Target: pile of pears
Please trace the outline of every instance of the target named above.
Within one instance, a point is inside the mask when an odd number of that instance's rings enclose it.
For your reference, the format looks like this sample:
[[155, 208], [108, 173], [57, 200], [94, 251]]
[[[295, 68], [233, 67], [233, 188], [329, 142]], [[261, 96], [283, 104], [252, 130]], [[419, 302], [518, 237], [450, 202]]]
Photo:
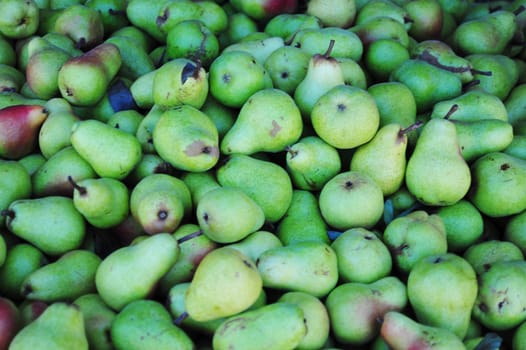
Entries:
[[324, 349], [393, 350], [525, 350], [526, 341], [526, 0], [197, 0], [0, 0], [0, 350], [200, 350], [319, 350]]

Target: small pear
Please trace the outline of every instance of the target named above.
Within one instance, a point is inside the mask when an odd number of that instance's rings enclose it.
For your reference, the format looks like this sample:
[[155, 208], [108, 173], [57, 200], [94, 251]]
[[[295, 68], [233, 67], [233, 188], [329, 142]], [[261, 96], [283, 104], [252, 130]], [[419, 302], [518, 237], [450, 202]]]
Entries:
[[292, 96], [296, 88], [306, 75], [311, 56], [305, 51], [297, 47], [286, 45], [275, 50], [268, 56], [264, 63], [264, 67], [272, 79], [273, 85], [276, 88], [282, 90]]
[[234, 315], [245, 310], [252, 305], [262, 292], [262, 280], [257, 268], [252, 260], [238, 250], [225, 246], [213, 250], [206, 255], [198, 266], [185, 297], [186, 312], [196, 321], [206, 321]]
[[229, 244], [229, 247], [240, 250], [244, 254], [248, 257], [255, 261], [260, 257], [262, 253], [270, 249], [283, 246], [283, 244], [279, 238], [272, 232], [267, 231], [263, 230], [259, 230], [250, 234], [244, 238], [239, 241]]
[[104, 35], [104, 25], [101, 14], [95, 9], [84, 4], [77, 3], [66, 7], [58, 13], [50, 28], [47, 32], [56, 32], [67, 35], [69, 37], [75, 42], [76, 47], [83, 50], [87, 50], [91, 49], [102, 42]]
[[[12, 202], [18, 199], [26, 199], [30, 197], [32, 192], [32, 187], [30, 175], [27, 171], [19, 162], [12, 160], [2, 160], [0, 163], [0, 211], [7, 209]], [[5, 216], [0, 216], [0, 227], [5, 226]]]
[[215, 174], [212, 170], [201, 172], [186, 172], [181, 175], [181, 178], [187, 186], [191, 193], [192, 201], [193, 205], [198, 205], [199, 202], [204, 195], [208, 192], [215, 189], [219, 188], [220, 186], [216, 179]]
[[46, 104], [49, 111], [49, 115], [43, 123], [39, 131], [38, 140], [39, 149], [44, 156], [48, 159], [60, 150], [68, 146], [71, 146], [70, 135], [74, 123], [80, 120], [69, 103], [64, 98], [53, 98]]
[[524, 260], [524, 255], [518, 246], [512, 242], [493, 239], [484, 241], [480, 241], [472, 245], [464, 252], [463, 256], [472, 267], [478, 275], [482, 274], [494, 264], [501, 261], [505, 261]]
[[291, 96], [281, 90], [272, 88], [273, 89], [263, 89], [253, 94], [243, 105], [233, 126], [227, 131], [222, 140], [220, 146], [222, 153], [227, 154], [238, 153], [251, 154], [263, 151], [266, 152], [279, 152], [285, 149], [285, 147], [298, 141], [303, 131], [303, 123], [300, 110]]
[[100, 296], [96, 293], [87, 293], [79, 297], [72, 302], [79, 307], [83, 315], [84, 319], [85, 331], [88, 342], [91, 348], [98, 350], [109, 350], [113, 349], [113, 345], [107, 334], [111, 331], [111, 325], [116, 316], [117, 313], [106, 305]]
[[308, 2], [306, 13], [318, 17], [320, 19], [324, 26], [328, 27], [332, 26], [345, 28], [350, 26], [354, 22], [357, 12], [355, 0], [341, 0], [335, 3], [327, 0], [315, 0]]

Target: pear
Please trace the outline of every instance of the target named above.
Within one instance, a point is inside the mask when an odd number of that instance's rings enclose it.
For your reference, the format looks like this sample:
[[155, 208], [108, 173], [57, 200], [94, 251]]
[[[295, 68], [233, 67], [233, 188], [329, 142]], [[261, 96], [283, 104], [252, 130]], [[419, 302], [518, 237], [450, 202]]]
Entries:
[[39, 130], [38, 139], [39, 148], [44, 157], [48, 159], [60, 150], [71, 145], [70, 136], [72, 127], [74, 123], [80, 120], [73, 110], [70, 104], [64, 98], [54, 98], [48, 101], [47, 107], [49, 111], [48, 117], [44, 121]]
[[0, 110], [0, 156], [5, 159], [18, 159], [32, 152], [37, 143], [39, 130], [41, 126], [48, 116], [48, 112], [42, 105], [24, 104], [5, 107]]
[[[485, 91], [496, 96], [502, 100], [506, 99], [518, 81], [519, 73], [518, 67], [514, 60], [506, 55], [502, 54], [470, 54], [472, 55], [465, 56], [471, 63], [474, 69], [482, 73], [475, 73], [474, 77], [479, 83], [468, 88], [468, 91], [477, 90]], [[491, 72], [491, 75], [486, 74], [485, 72]]]
[[484, 230], [484, 221], [481, 213], [471, 202], [465, 199], [461, 199], [460, 201], [452, 205], [440, 207], [436, 213], [442, 220], [445, 226], [447, 239], [448, 251], [457, 253], [462, 252], [468, 248], [482, 237]]
[[[7, 209], [12, 202], [18, 199], [26, 199], [30, 197], [32, 192], [32, 187], [30, 175], [27, 171], [18, 161], [12, 160], [2, 160], [0, 163], [0, 211]], [[0, 227], [5, 226], [5, 216], [0, 216]]]
[[190, 215], [192, 208], [191, 195], [190, 191], [184, 182], [180, 179], [171, 175], [159, 173], [149, 175], [139, 181], [131, 191], [130, 196], [130, 211], [133, 217], [146, 233], [151, 234], [173, 232], [181, 223], [183, 218]]
[[443, 24], [443, 9], [440, 2], [436, 0], [419, 0], [409, 3], [408, 1], [401, 6], [407, 11], [408, 17], [412, 19], [411, 27], [407, 30], [409, 35], [418, 41], [420, 41], [437, 38], [439, 37]]
[[335, 43], [334, 39], [324, 54], [314, 54], [310, 59], [306, 74], [303, 79], [296, 87], [293, 97], [305, 120], [310, 120], [310, 116], [313, 108], [319, 98], [332, 88], [336, 86], [344, 84], [342, 69], [338, 61], [334, 58], [330, 56]]
[[109, 125], [126, 132], [135, 136], [139, 126], [142, 121], [144, 117], [141, 113], [132, 109], [127, 110], [121, 110], [113, 114], [107, 121]]
[[311, 28], [304, 28], [298, 31], [290, 41], [290, 45], [300, 47], [307, 52], [313, 57], [316, 55], [324, 55], [327, 57], [331, 56], [337, 58], [349, 58], [357, 62], [361, 60], [364, 50], [364, 46], [358, 34], [348, 28], [329, 26], [331, 27]]
[[31, 176], [46, 162], [46, 158], [40, 153], [33, 153], [19, 159], [18, 162], [23, 166], [30, 176]]
[[526, 245], [525, 232], [524, 228], [526, 223], [526, 211], [511, 216], [509, 220], [505, 225], [504, 232], [504, 236], [505, 240], [511, 242], [520, 248], [523, 254], [526, 254]]
[[73, 147], [93, 168], [99, 176], [114, 178], [119, 180], [125, 178], [133, 169], [141, 159], [142, 155], [142, 149], [140, 144], [136, 137], [100, 121], [93, 119], [79, 121], [73, 125], [70, 138]]
[[224, 105], [217, 100], [209, 93], [203, 105], [200, 110], [207, 115], [213, 122], [217, 128], [220, 140], [224, 136], [234, 123], [237, 116], [238, 111], [236, 109], [230, 108]]
[[438, 102], [433, 107], [430, 118], [446, 118], [450, 120], [467, 121], [478, 121], [484, 119], [495, 119], [508, 122], [508, 112], [505, 103], [497, 96], [483, 90], [470, 90], [454, 98]]
[[112, 343], [108, 336], [111, 331], [111, 325], [116, 316], [117, 313], [106, 305], [100, 296], [96, 293], [88, 293], [79, 297], [73, 301], [73, 304], [78, 306], [83, 315], [86, 335], [89, 344], [91, 348], [99, 350], [109, 350], [114, 348]]
[[312, 240], [308, 240], [267, 250], [260, 255], [256, 263], [263, 282], [263, 287], [284, 290], [306, 292], [318, 297], [322, 297], [327, 295], [337, 283], [338, 279], [337, 257], [333, 249], [327, 244], [323, 242]]
[[61, 96], [74, 105], [85, 106], [90, 106], [94, 105], [101, 100], [107, 89], [111, 81], [117, 74], [122, 64], [122, 58], [119, 50], [116, 45], [109, 43], [102, 43], [79, 56], [72, 57], [65, 62], [61, 67], [58, 73], [58, 85]]
[[[262, 63], [258, 62], [254, 56], [246, 51], [227, 51], [217, 56], [215, 60], [211, 63], [209, 70], [209, 90], [213, 97], [226, 106], [234, 108], [240, 108], [248, 99], [252, 95], [256, 92], [263, 89], [272, 87], [272, 80]], [[246, 76], [250, 76], [250, 79], [245, 79]]]
[[384, 82], [388, 80], [390, 75], [394, 71], [410, 58], [410, 54], [407, 47], [405, 46], [397, 40], [392, 38], [387, 38], [383, 39], [378, 39], [370, 43], [364, 54], [364, 64], [371, 76], [374, 77], [375, 81]]
[[153, 143], [158, 154], [175, 168], [187, 171], [205, 171], [210, 169], [217, 163], [219, 155], [219, 138], [217, 129], [214, 123], [201, 111], [189, 105], [184, 105], [165, 111], [159, 118], [153, 131]]
[[297, 11], [298, 5], [296, 1], [286, 1], [276, 4], [271, 1], [259, 1], [255, 3], [251, 1], [245, 0], [233, 0], [232, 3], [233, 8], [248, 15], [250, 17], [256, 20], [264, 20], [272, 17], [278, 14], [283, 13], [293, 13]]
[[378, 130], [380, 121], [379, 112], [374, 99], [366, 90], [352, 86], [346, 85], [340, 85], [332, 88], [323, 94], [313, 106], [310, 116], [310, 120], [317, 135], [327, 143], [338, 149], [350, 149], [355, 148], [371, 140]]
[[[408, 189], [422, 203], [433, 206], [440, 206], [454, 204], [465, 196], [471, 186], [471, 174], [470, 169], [460, 152], [455, 125], [451, 121], [444, 119], [432, 119], [423, 126], [413, 152], [407, 162], [405, 181]], [[429, 162], [433, 164], [432, 168], [425, 165]]]
[[68, 146], [54, 154], [41, 165], [32, 175], [32, 188], [34, 197], [41, 197], [49, 195], [61, 195], [73, 197], [73, 188], [68, 180], [68, 175], [77, 181], [90, 178], [95, 178], [97, 175], [89, 163], [81, 157], [77, 151], [72, 146]]
[[8, 230], [17, 236], [33, 244], [44, 253], [51, 256], [56, 256], [61, 255], [71, 250], [79, 248], [82, 243], [85, 236], [86, 226], [83, 216], [75, 209], [72, 198], [57, 196], [48, 196], [40, 198], [20, 199], [12, 202], [7, 209], [2, 211], [2, 215], [6, 217], [5, 223]]
[[316, 135], [312, 135], [303, 137], [296, 142], [286, 147], [286, 169], [290, 175], [293, 183], [296, 188], [304, 190], [311, 190], [318, 191], [333, 177], [339, 173], [341, 169], [341, 161], [340, 156], [336, 148], [330, 145]]
[[269, 19], [265, 25], [264, 32], [269, 34], [271, 36], [281, 36], [286, 42], [290, 42], [296, 32], [300, 31], [301, 29], [308, 28], [318, 29], [322, 27], [322, 24], [320, 18], [306, 13], [282, 13], [276, 15]]
[[354, 25], [348, 29], [357, 35], [362, 42], [363, 50], [367, 51], [369, 46], [375, 41], [382, 39], [389, 39], [397, 41], [404, 47], [409, 47], [410, 37], [406, 28], [406, 23], [402, 23], [399, 19], [386, 15], [381, 15], [383, 16], [374, 17], [362, 23]]
[[100, 12], [93, 8], [84, 4], [77, 3], [66, 7], [61, 10], [51, 25], [51, 28], [46, 32], [56, 32], [67, 35], [75, 42], [76, 47], [85, 51], [93, 48], [101, 43], [104, 37], [104, 24]]
[[418, 321], [427, 325], [450, 330], [460, 339], [464, 339], [467, 333], [472, 311], [478, 291], [476, 272], [467, 260], [455, 254], [443, 254], [427, 256], [417, 262], [410, 271], [407, 282], [407, 291], [409, 302], [415, 312]]
[[168, 2], [163, 5], [158, 14], [156, 21], [156, 23], [160, 30], [166, 35], [174, 26], [183, 21], [188, 20], [199, 19], [202, 11], [202, 8], [198, 6], [194, 3], [188, 0], [184, 0], [178, 3]]
[[15, 68], [5, 64], [0, 64], [0, 92], [20, 92], [26, 93], [21, 89], [27, 87], [27, 83], [26, 79], [21, 71]]
[[262, 253], [270, 249], [283, 246], [282, 242], [273, 232], [262, 230], [258, 230], [248, 235], [244, 238], [236, 242], [229, 244], [229, 247], [237, 249], [255, 262], [260, 257]]
[[88, 343], [84, 327], [84, 321], [82, 313], [78, 307], [72, 304], [68, 304], [63, 302], [56, 302], [47, 307], [39, 317], [21, 330], [14, 338], [9, 347], [12, 350], [45, 347], [59, 350], [71, 349], [72, 345], [76, 350], [88, 349]]
[[381, 188], [384, 196], [388, 196], [394, 193], [404, 184], [406, 164], [406, 152], [408, 144], [408, 133], [422, 125], [422, 123], [416, 123], [411, 126], [404, 128], [399, 124], [392, 123], [382, 126], [369, 142], [358, 147], [353, 154], [350, 165], [350, 170], [361, 172], [371, 177]]
[[374, 99], [378, 108], [380, 119], [379, 127], [380, 127], [393, 123], [397, 123], [406, 128], [415, 123], [416, 121], [416, 104], [414, 96], [410, 89], [402, 83], [398, 82], [390, 82], [386, 81], [373, 84], [368, 87], [367, 90]]
[[101, 178], [87, 179], [76, 182], [70, 177], [67, 177], [74, 187], [73, 200], [75, 207], [92, 226], [99, 228], [107, 228], [118, 225], [127, 217], [129, 210], [129, 191], [125, 184], [118, 180], [110, 178]]
[[300, 111], [293, 99], [287, 94], [280, 90], [272, 88], [273, 89], [264, 89], [255, 93], [244, 103], [234, 124], [227, 132], [223, 138], [220, 145], [222, 153], [227, 154], [238, 153], [251, 154], [263, 151], [268, 152], [278, 152], [284, 150], [286, 146], [296, 142], [301, 136], [303, 128], [303, 124]]
[[135, 135], [141, 146], [142, 152], [150, 154], [153, 153], [157, 153], [154, 146], [153, 141], [153, 132], [158, 121], [160, 117], [165, 111], [164, 109], [157, 105], [153, 105], [144, 116], [144, 117], [138, 127]]
[[340, 284], [330, 292], [325, 301], [336, 340], [343, 344], [354, 346], [362, 345], [372, 341], [379, 331], [381, 324], [377, 321], [390, 311], [401, 311], [407, 304], [406, 285], [396, 277], [392, 276], [388, 276], [371, 283], [363, 283], [353, 282]]
[[24, 297], [29, 300], [39, 300], [50, 303], [58, 301], [72, 301], [83, 294], [95, 292], [95, 273], [102, 259], [97, 255], [91, 251], [80, 249], [67, 252], [54, 261], [30, 273], [24, 280], [21, 285], [21, 292]]
[[384, 198], [381, 188], [374, 180], [364, 173], [356, 171], [346, 171], [335, 176], [326, 183], [319, 194], [319, 207], [322, 215], [327, 224], [331, 227], [340, 230], [344, 230], [355, 227], [360, 227], [369, 228], [374, 226], [380, 219], [382, 215]]
[[[363, 228], [360, 227], [347, 230], [343, 232], [335, 239], [331, 242], [331, 248], [335, 251], [338, 262], [338, 268], [341, 281], [346, 282], [371, 283], [387, 276], [391, 273], [393, 263], [390, 251], [385, 243], [373, 232]], [[350, 250], [354, 254], [347, 254]]]
[[186, 313], [196, 321], [207, 321], [234, 315], [245, 310], [253, 304], [260, 295], [262, 288], [262, 280], [257, 268], [252, 260], [238, 250], [225, 246], [211, 251], [202, 259], [196, 270], [190, 285], [186, 291], [185, 300]]
[[380, 331], [381, 336], [389, 347], [390, 349], [397, 350], [409, 349], [413, 347], [428, 350], [461, 350], [466, 348], [463, 342], [452, 332], [447, 329], [425, 325], [414, 320], [405, 314], [399, 311], [389, 311], [384, 315]]
[[139, 45], [137, 45], [137, 40], [129, 36], [115, 34], [114, 33], [103, 42], [116, 45], [120, 53], [122, 62], [118, 73], [120, 77], [128, 78], [133, 81], [143, 75], [153, 71], [156, 69], [153, 60], [145, 49]]
[[212, 342], [214, 349], [221, 350], [231, 349], [236, 347], [246, 349], [257, 349], [262, 348], [275, 350], [282, 349], [296, 349], [307, 332], [303, 311], [298, 305], [286, 302], [277, 302], [252, 310], [246, 311], [226, 319], [220, 324], [213, 336]]
[[244, 51], [250, 53], [260, 64], [264, 64], [269, 56], [276, 50], [285, 46], [285, 43], [282, 37], [278, 36], [269, 36], [271, 37], [260, 39], [248, 40], [244, 40], [241, 42], [233, 43], [223, 48], [222, 53], [232, 51]]
[[508, 96], [504, 102], [505, 108], [507, 112], [508, 121], [513, 125], [519, 125], [522, 121], [526, 119], [526, 115], [524, 112], [524, 95], [526, 92], [526, 83], [521, 83], [523, 84], [518, 84], [514, 87], [513, 87]]
[[284, 217], [280, 220], [275, 232], [276, 235], [284, 245], [292, 244], [300, 242], [313, 240], [323, 242], [329, 244], [329, 238], [327, 232], [327, 226], [323, 219], [320, 211], [317, 197], [312, 192], [305, 190], [301, 190], [295, 189], [292, 195], [292, 199], [289, 207]]
[[226, 187], [228, 186], [238, 188], [242, 190], [258, 204], [263, 210], [267, 222], [274, 223], [280, 220], [285, 214], [292, 200], [293, 186], [286, 170], [277, 164], [270, 161], [243, 154], [232, 154], [217, 168], [216, 177], [219, 184]]
[[109, 1], [95, 0], [88, 0], [83, 3], [87, 6], [97, 10], [100, 14], [104, 29], [104, 33], [107, 35], [113, 33], [118, 30], [128, 25], [129, 22], [126, 16], [126, 3], [116, 0]]
[[10, 247], [6, 254], [4, 262], [0, 268], [0, 279], [1, 277], [3, 282], [0, 288], [0, 292], [6, 297], [14, 301], [19, 301], [23, 299], [20, 286], [28, 275], [42, 266], [48, 263], [48, 258], [36, 247], [28, 243], [19, 243]]
[[432, 255], [443, 254], [447, 252], [447, 246], [446, 229], [441, 217], [435, 214], [429, 214], [423, 210], [416, 210], [406, 215], [397, 217], [387, 225], [383, 233], [383, 241], [388, 247], [392, 254], [394, 264], [398, 270], [404, 274], [408, 274], [418, 261], [424, 257]]
[[179, 246], [173, 235], [166, 233], [161, 233], [148, 237], [135, 244], [119, 248], [103, 259], [96, 272], [95, 283], [97, 291], [107, 305], [116, 311], [121, 310], [132, 301], [146, 298], [153, 290], [160, 279], [172, 266], [176, 262], [179, 252]]
[[494, 264], [503, 261], [507, 261], [524, 260], [524, 256], [520, 248], [512, 242], [490, 239], [491, 240], [477, 242], [464, 251], [463, 256], [471, 265], [477, 274], [478, 275], [482, 274]]
[[215, 174], [212, 170], [201, 172], [186, 172], [181, 175], [181, 178], [187, 186], [191, 193], [192, 203], [197, 206], [202, 197], [208, 192], [218, 188], [221, 186], [217, 181]]
[[526, 323], [522, 323], [516, 330], [513, 335], [512, 342], [512, 347], [515, 349], [519, 349], [525, 345], [526, 335]]
[[32, 0], [22, 3], [15, 0], [3, 0], [0, 4], [0, 10], [3, 15], [0, 24], [0, 33], [5, 37], [11, 39], [23, 39], [31, 36], [37, 32], [39, 26], [40, 20], [39, 8], [36, 2]]
[[526, 282], [525, 273], [526, 264], [524, 260], [517, 260], [513, 261], [503, 261], [490, 264], [478, 278], [478, 293], [472, 313], [473, 319], [477, 321], [489, 330], [496, 331], [510, 330], [520, 325], [526, 318], [526, 313], [524, 310], [526, 304], [526, 300], [522, 292]]
[[306, 51], [294, 46], [286, 45], [276, 49], [268, 56], [264, 62], [264, 67], [268, 73], [272, 80], [274, 87], [283, 91], [292, 96], [296, 88], [306, 75], [311, 56]]
[[156, 21], [160, 11], [169, 1], [160, 1], [153, 3], [147, 0], [130, 0], [126, 7], [126, 16], [132, 25], [140, 29], [152, 37], [152, 38], [161, 43], [165, 41], [166, 35], [157, 25]]
[[356, 5], [354, 0], [341, 0], [336, 3], [325, 0], [316, 0], [308, 2], [306, 13], [320, 18], [320, 19], [324, 26], [329, 27], [340, 27], [345, 28], [350, 26], [354, 22], [357, 12]]
[[261, 228], [265, 220], [264, 212], [259, 205], [239, 188], [229, 187], [220, 187], [216, 189], [208, 192], [201, 198], [196, 208], [196, 214], [198, 223], [204, 234], [214, 241], [220, 243], [230, 243], [238, 241]]
[[526, 201], [524, 197], [519, 194], [524, 186], [526, 165], [526, 161], [512, 156], [502, 152], [490, 152], [480, 157], [472, 164], [471, 169], [473, 176], [474, 185], [469, 194], [469, 199], [477, 208], [483, 214], [492, 217], [501, 217], [519, 213], [526, 209]]
[[301, 342], [297, 345], [296, 349], [300, 350], [315, 349], [321, 348], [326, 342], [329, 337], [330, 331], [330, 321], [327, 309], [323, 302], [319, 298], [315, 297], [308, 293], [302, 292], [288, 292], [283, 294], [278, 298], [277, 302], [289, 303], [297, 305], [302, 309], [307, 331]]
[[196, 348], [193, 341], [185, 331], [173, 324], [169, 311], [159, 302], [152, 300], [136, 300], [131, 302], [127, 305], [117, 314], [112, 323], [110, 332], [113, 345], [118, 350], [146, 350], [175, 348], [183, 350], [191, 350]]
[[374, 18], [385, 16], [393, 18], [401, 23], [409, 30], [413, 21], [409, 16], [407, 10], [405, 9], [396, 2], [392, 1], [380, 0], [375, 0], [373, 1], [369, 1], [360, 7], [355, 19], [354, 25], [358, 25], [366, 22]]
[[18, 332], [22, 329], [23, 326], [20, 308], [11, 300], [5, 297], [0, 297], [0, 322], [2, 330], [2, 335], [0, 338], [0, 347], [4, 349], [8, 349], [9, 345]]

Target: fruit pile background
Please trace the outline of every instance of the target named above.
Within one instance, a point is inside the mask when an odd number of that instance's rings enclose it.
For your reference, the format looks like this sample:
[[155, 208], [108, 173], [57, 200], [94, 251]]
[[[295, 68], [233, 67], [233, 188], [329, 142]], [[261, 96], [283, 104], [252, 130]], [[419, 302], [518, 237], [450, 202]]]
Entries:
[[422, 0], [157, 0], [0, 0], [0, 350], [54, 349], [142, 349], [375, 349], [526, 349], [526, 1]]

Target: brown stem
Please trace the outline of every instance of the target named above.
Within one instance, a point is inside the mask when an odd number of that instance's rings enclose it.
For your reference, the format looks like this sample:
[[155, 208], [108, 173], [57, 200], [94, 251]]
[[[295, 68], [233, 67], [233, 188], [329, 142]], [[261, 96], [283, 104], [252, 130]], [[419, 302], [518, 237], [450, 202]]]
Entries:
[[421, 127], [424, 123], [423, 121], [418, 121], [413, 124], [409, 126], [406, 128], [404, 128], [399, 131], [399, 135], [401, 136], [408, 133]]
[[12, 210], [8, 209], [5, 209], [0, 212], [0, 214], [1, 216], [6, 217], [13, 219], [15, 218], [15, 212]]
[[475, 74], [487, 76], [492, 76], [492, 71], [483, 71], [473, 68], [470, 69], [470, 70], [472, 74]]
[[526, 11], [526, 8], [522, 3], [518, 8], [513, 11], [513, 14], [517, 16], [517, 15], [521, 14], [525, 9]]
[[189, 317], [189, 314], [185, 311], [175, 319], [173, 323], [177, 326], [180, 326], [184, 320], [188, 317]]
[[457, 111], [459, 107], [458, 104], [453, 104], [449, 110], [444, 117], [444, 119], [449, 119], [453, 113]]
[[202, 230], [199, 230], [184, 236], [178, 239], [177, 242], [179, 244], [183, 243], [189, 240], [199, 236], [203, 234]]
[[471, 70], [471, 68], [467, 66], [463, 67], [458, 67], [448, 66], [443, 64], [439, 62], [438, 58], [431, 54], [428, 50], [424, 50], [424, 51], [415, 57], [426, 62], [441, 69], [454, 73], [463, 73]]
[[71, 183], [74, 188], [74, 189], [78, 190], [81, 195], [86, 195], [87, 193], [86, 187], [80, 186], [76, 183], [72, 177], [73, 176], [68, 176], [67, 178], [69, 183]]
[[335, 44], [335, 40], [333, 39], [331, 39], [328, 47], [326, 51], [322, 56], [326, 58], [329, 58], [331, 53], [333, 49]]

